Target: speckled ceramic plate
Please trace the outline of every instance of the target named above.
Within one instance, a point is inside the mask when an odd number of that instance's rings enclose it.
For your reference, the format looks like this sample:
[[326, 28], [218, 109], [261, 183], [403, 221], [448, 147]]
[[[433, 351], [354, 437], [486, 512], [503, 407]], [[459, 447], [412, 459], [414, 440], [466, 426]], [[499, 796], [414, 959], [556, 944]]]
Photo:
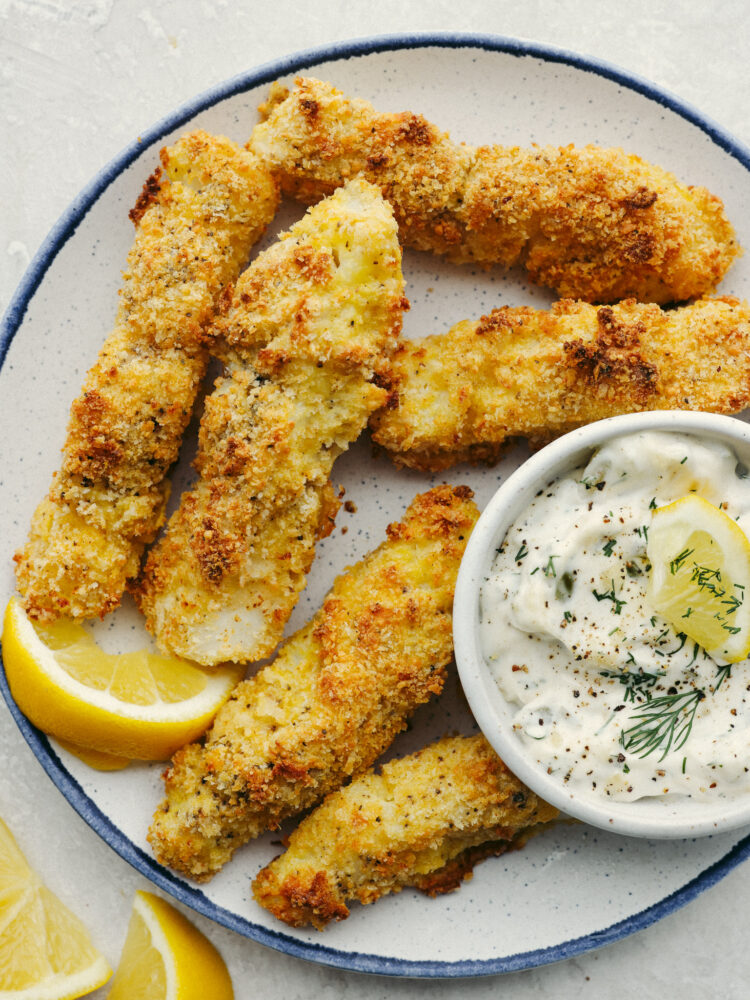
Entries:
[[[120, 275], [133, 234], [126, 213], [156, 162], [158, 148], [189, 127], [201, 126], [244, 142], [256, 120], [256, 107], [272, 80], [308, 71], [387, 110], [419, 110], [459, 139], [474, 142], [620, 145], [666, 167], [688, 182], [706, 185], [722, 197], [745, 245], [750, 245], [750, 155], [716, 127], [649, 84], [573, 54], [495, 37], [382, 37], [310, 52], [255, 70], [205, 94], [153, 127], [94, 179], [57, 224], [30, 267], [4, 319], [0, 376], [2, 538], [2, 603], [13, 590], [11, 555], [24, 541], [30, 515], [58, 463], [69, 406], [113, 321]], [[345, 969], [409, 976], [469, 976], [527, 968], [574, 955], [641, 929], [692, 898], [736, 865], [750, 850], [748, 830], [693, 841], [653, 842], [618, 837], [583, 826], [562, 826], [535, 839], [525, 850], [483, 863], [461, 891], [433, 901], [409, 890], [368, 908], [354, 907], [349, 919], [321, 933], [291, 930], [276, 923], [251, 900], [250, 879], [278, 850], [278, 834], [249, 845], [209, 884], [199, 889], [156, 865], [144, 840], [149, 818], [160, 797], [160, 766], [139, 765], [111, 775], [90, 771], [28, 725], [5, 690], [6, 700], [29, 744], [61, 792], [111, 846], [162, 889], [237, 932], [291, 954]], [[387, 523], [399, 517], [414, 494], [433, 481], [414, 473], [396, 472], [384, 457], [374, 461], [365, 439], [338, 462], [333, 473], [357, 507], [356, 513], [341, 512], [336, 532], [321, 545], [309, 582], [289, 628], [297, 626], [313, 613], [337, 572], [380, 542]], [[433, 257], [406, 252], [404, 263], [412, 309], [406, 318], [406, 336], [424, 336], [502, 304], [549, 303], [547, 292], [528, 286], [520, 275], [459, 270]], [[440, 700], [422, 709], [392, 752], [401, 755], [449, 731], [471, 731], [473, 725], [454, 676]], [[495, 469], [455, 468], [445, 479], [471, 484], [481, 505], [525, 455], [520, 450]], [[128, 607], [96, 630], [111, 649], [143, 642], [142, 627]], [[750, 256], [733, 267], [722, 291], [750, 296]], [[297, 206], [285, 206], [277, 223], [285, 226], [301, 213]]]

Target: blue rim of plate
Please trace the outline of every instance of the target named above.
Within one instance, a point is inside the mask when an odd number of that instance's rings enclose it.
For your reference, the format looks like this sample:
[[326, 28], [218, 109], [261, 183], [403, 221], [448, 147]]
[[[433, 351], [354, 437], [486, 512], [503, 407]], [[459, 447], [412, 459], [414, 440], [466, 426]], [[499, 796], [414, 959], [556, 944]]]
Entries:
[[[35, 728], [18, 709], [10, 692], [4, 670], [0, 668], [0, 688], [18, 728], [52, 781], [88, 825], [135, 869], [180, 902], [237, 933], [292, 956], [342, 970], [394, 976], [429, 978], [458, 978], [521, 971], [566, 959], [609, 944], [647, 927], [681, 907], [717, 882], [750, 855], [750, 834], [742, 839], [724, 856], [676, 891], [649, 907], [599, 931], [544, 948], [491, 959], [450, 961], [414, 961], [360, 952], [348, 952], [298, 940], [281, 932], [267, 929], [214, 904], [202, 891], [178, 879], [121, 833], [69, 773], [45, 735]], [[28, 305], [55, 258], [95, 202], [118, 175], [151, 144], [223, 100], [286, 75], [336, 60], [411, 48], [474, 48], [564, 64], [601, 76], [646, 97], [690, 122], [750, 171], [750, 150], [696, 109], [644, 79], [608, 63], [559, 48], [494, 35], [441, 33], [379, 35], [315, 48], [269, 62], [206, 91], [156, 123], [101, 170], [69, 206], [43, 242], [22, 279], [0, 323], [0, 368], [11, 342], [22, 323]]]

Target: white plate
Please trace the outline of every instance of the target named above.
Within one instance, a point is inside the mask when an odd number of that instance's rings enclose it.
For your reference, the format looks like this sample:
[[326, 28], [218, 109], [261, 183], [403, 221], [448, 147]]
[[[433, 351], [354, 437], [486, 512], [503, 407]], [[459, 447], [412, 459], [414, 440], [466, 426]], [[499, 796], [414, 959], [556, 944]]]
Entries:
[[[745, 246], [750, 243], [750, 155], [716, 127], [645, 82], [572, 54], [494, 37], [420, 36], [372, 39], [307, 53], [256, 70], [204, 95], [154, 127], [94, 179], [57, 224], [30, 267], [6, 315], [0, 342], [0, 419], [5, 430], [2, 448], [2, 603], [14, 589], [11, 554], [23, 544], [32, 509], [43, 494], [58, 463], [69, 406], [113, 321], [120, 274], [133, 235], [127, 213], [155, 163], [158, 148], [195, 125], [245, 141], [256, 118], [256, 107], [273, 79], [308, 71], [387, 110], [418, 110], [460, 139], [472, 142], [620, 145], [675, 172], [688, 183], [704, 184], [721, 196]], [[349, 919], [321, 934], [279, 926], [251, 900], [250, 879], [278, 850], [278, 834], [245, 847], [220, 875], [200, 890], [155, 864], [144, 839], [149, 819], [161, 795], [160, 766], [138, 765], [116, 774], [94, 773], [46, 740], [19, 715], [5, 687], [5, 698], [27, 740], [56, 785], [91, 826], [118, 852], [166, 892], [234, 930], [285, 952], [340, 968], [410, 976], [468, 976], [533, 967], [588, 950], [645, 927], [711, 885], [750, 852], [750, 830], [692, 841], [655, 842], [623, 838], [582, 826], [562, 826], [536, 839], [523, 851], [483, 863], [461, 891], [434, 901], [409, 890], [366, 909], [355, 906]], [[358, 512], [340, 514], [336, 532], [320, 546], [308, 586], [289, 627], [294, 628], [311, 616], [339, 569], [357, 559], [381, 540], [386, 524], [400, 516], [412, 496], [434, 481], [413, 472], [396, 472], [385, 457], [375, 461], [365, 439], [336, 464], [333, 481], [343, 483]], [[551, 296], [519, 276], [457, 269], [434, 257], [406, 252], [405, 269], [412, 309], [406, 318], [406, 336], [424, 336], [502, 304], [549, 304]], [[472, 723], [453, 675], [441, 700], [420, 710], [410, 731], [397, 740], [392, 752], [401, 755], [449, 731], [471, 731]], [[526, 457], [521, 448], [494, 470], [460, 467], [434, 479], [470, 483], [483, 506], [501, 480]], [[143, 643], [141, 628], [131, 608], [96, 629], [113, 645]], [[750, 296], [750, 257], [734, 265], [721, 291]], [[286, 225], [301, 214], [297, 205], [285, 206], [277, 223]]]

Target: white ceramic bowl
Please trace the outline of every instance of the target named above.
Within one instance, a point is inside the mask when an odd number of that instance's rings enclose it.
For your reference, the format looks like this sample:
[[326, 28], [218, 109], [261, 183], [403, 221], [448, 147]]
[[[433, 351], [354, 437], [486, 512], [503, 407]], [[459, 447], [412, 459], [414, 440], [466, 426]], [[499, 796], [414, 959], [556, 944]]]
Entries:
[[479, 591], [487, 577], [496, 551], [511, 526], [539, 490], [572, 469], [585, 463], [597, 448], [624, 434], [655, 430], [690, 434], [699, 438], [723, 442], [731, 446], [742, 463], [750, 466], [750, 426], [741, 419], [710, 414], [682, 411], [655, 411], [611, 418], [585, 426], [562, 437], [536, 453], [503, 483], [483, 512], [469, 542], [458, 576], [454, 609], [454, 633], [456, 658], [463, 687], [477, 722], [492, 746], [514, 773], [532, 789], [567, 814], [601, 828], [633, 836], [668, 838], [703, 836], [750, 823], [750, 792], [733, 800], [722, 799], [715, 802], [650, 798], [623, 802], [575, 792], [543, 768], [513, 730], [512, 721], [518, 707], [506, 702], [483, 658], [479, 638]]

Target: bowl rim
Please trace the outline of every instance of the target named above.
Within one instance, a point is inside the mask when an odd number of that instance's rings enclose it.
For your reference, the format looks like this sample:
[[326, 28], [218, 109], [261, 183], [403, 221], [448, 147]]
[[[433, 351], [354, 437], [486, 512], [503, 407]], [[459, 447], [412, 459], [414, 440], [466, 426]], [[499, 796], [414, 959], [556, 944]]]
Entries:
[[491, 677], [480, 648], [478, 628], [480, 586], [485, 580], [498, 544], [536, 492], [564, 473], [585, 461], [596, 449], [618, 437], [648, 431], [686, 434], [730, 444], [741, 460], [750, 463], [750, 424], [736, 417], [693, 411], [657, 410], [617, 416], [594, 422], [561, 436], [531, 456], [502, 483], [485, 508], [472, 533], [459, 569], [455, 594], [453, 622], [455, 657], [461, 684], [479, 728], [504, 762], [528, 787], [568, 815], [602, 829], [631, 836], [661, 839], [697, 837], [733, 830], [750, 822], [750, 793], [731, 804], [719, 799], [716, 804], [655, 797], [626, 802], [578, 796], [530, 759], [529, 751], [510, 728], [502, 728], [513, 712]]

